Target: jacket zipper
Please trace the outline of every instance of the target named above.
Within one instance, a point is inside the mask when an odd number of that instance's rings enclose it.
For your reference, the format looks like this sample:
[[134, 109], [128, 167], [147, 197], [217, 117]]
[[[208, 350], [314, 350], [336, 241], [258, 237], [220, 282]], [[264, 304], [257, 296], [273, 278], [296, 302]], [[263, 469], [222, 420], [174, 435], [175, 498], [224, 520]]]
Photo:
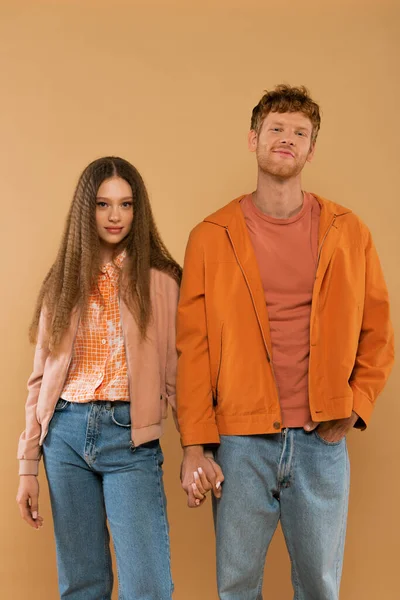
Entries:
[[216, 380], [215, 393], [215, 403], [213, 404], [217, 405], [218, 403], [218, 388], [220, 373], [221, 372], [222, 358], [223, 337], [223, 332], [224, 324], [222, 324], [220, 340], [220, 350], [219, 363]]
[[[319, 247], [317, 258], [317, 263], [316, 267], [315, 278], [317, 277], [317, 272], [319, 264], [323, 246], [328, 235], [336, 220], [337, 216], [335, 213], [334, 216], [323, 237], [321, 243]], [[311, 362], [311, 338], [310, 336], [309, 358], [309, 365]], [[309, 393], [309, 404], [310, 402], [310, 391]], [[316, 317], [314, 315], [314, 321]], [[309, 369], [309, 375], [310, 373], [310, 367]], [[313, 304], [313, 299], [312, 302]]]
[[335, 214], [331, 222], [324, 235], [319, 248], [317, 258], [317, 269], [319, 264], [322, 250], [322, 248], [328, 235], [331, 228], [333, 227], [337, 217], [337, 215]]
[[[118, 296], [118, 300], [120, 315], [121, 328], [123, 337], [124, 348], [125, 352], [125, 358], [127, 367], [128, 389], [129, 396], [131, 403], [133, 400], [131, 396], [131, 380], [129, 368], [129, 363], [127, 359], [126, 340], [123, 323], [123, 320], [121, 308], [121, 300], [119, 294]], [[130, 444], [133, 451], [135, 449], [135, 445], [133, 441], [131, 440]]]
[[277, 395], [279, 400], [279, 395], [277, 382], [273, 364], [271, 356], [268, 347], [261, 324], [260, 318], [257, 310], [252, 290], [244, 270], [239, 260], [232, 238], [229, 231], [227, 227], [225, 227], [234, 252], [235, 257], [240, 268], [249, 290], [253, 305], [260, 328], [263, 340], [267, 355], [268, 361], [270, 365], [275, 385]]

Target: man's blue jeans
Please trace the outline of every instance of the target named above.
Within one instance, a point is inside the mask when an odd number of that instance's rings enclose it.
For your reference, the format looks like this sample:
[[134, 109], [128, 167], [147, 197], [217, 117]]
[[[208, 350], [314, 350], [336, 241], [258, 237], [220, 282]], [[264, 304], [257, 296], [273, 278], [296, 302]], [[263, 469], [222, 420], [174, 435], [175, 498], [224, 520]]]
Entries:
[[170, 562], [169, 535], [162, 475], [163, 455], [158, 441], [134, 449], [130, 442], [130, 417], [129, 402], [95, 402], [80, 404], [59, 400], [43, 447], [45, 467], [49, 485], [55, 532], [60, 596], [64, 600], [110, 600], [113, 581], [107, 520], [115, 548], [119, 585], [119, 600], [170, 600], [172, 593]]
[[301, 429], [285, 429], [280, 434], [248, 436], [221, 436], [221, 444], [216, 452], [216, 460], [221, 466], [225, 477], [222, 498], [213, 502], [217, 545], [217, 568], [219, 600], [261, 600], [264, 567], [267, 550], [280, 519], [292, 565], [292, 580], [295, 600], [338, 600], [343, 558], [349, 491], [349, 462], [345, 438], [337, 443], [327, 443], [316, 432], [306, 433]]

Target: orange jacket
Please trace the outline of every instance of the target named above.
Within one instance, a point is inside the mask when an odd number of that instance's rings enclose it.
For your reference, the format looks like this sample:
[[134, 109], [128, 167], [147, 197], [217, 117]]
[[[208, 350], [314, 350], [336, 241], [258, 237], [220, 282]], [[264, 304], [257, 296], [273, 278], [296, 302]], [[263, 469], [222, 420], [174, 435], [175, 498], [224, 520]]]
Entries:
[[[279, 399], [273, 371], [273, 356], [266, 303], [258, 267], [239, 202], [242, 196], [208, 217], [191, 232], [186, 253], [178, 313], [177, 342], [178, 354], [177, 397], [178, 417], [183, 445], [219, 443], [219, 435], [239, 435], [275, 433], [282, 429]], [[377, 254], [368, 229], [350, 210], [316, 196], [321, 206], [318, 263], [314, 284], [310, 325], [309, 396], [310, 410], [313, 420], [318, 422], [349, 417], [353, 409], [362, 419], [364, 427], [368, 424], [376, 398], [383, 388], [392, 367], [394, 356], [393, 334], [389, 314], [388, 294]]]

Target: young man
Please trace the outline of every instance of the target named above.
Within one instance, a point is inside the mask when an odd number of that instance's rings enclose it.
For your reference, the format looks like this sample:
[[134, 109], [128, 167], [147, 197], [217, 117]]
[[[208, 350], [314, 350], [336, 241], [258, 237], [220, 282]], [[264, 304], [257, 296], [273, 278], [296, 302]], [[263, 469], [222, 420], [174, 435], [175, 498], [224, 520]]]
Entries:
[[378, 394], [382, 391], [393, 362], [393, 336], [389, 316], [388, 296], [379, 261], [368, 228], [349, 209], [302, 190], [301, 171], [312, 160], [320, 124], [319, 108], [305, 89], [281, 85], [264, 95], [253, 111], [248, 143], [258, 162], [257, 191], [237, 199], [204, 220], [191, 233], [186, 253], [178, 320], [178, 415], [183, 446], [182, 485], [188, 493], [189, 507], [202, 504], [205, 492], [213, 486], [219, 596], [221, 600], [261, 600], [265, 554], [280, 519], [292, 564], [292, 580], [297, 600], [338, 600], [341, 575], [349, 491], [349, 467], [345, 436], [354, 427], [366, 429]]

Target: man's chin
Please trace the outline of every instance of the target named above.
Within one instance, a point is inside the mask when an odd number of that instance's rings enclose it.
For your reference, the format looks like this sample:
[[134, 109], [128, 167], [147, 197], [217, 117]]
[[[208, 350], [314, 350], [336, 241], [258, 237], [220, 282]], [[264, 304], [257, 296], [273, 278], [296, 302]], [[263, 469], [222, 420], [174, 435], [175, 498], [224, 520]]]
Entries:
[[263, 168], [260, 164], [260, 170], [267, 175], [283, 179], [289, 179], [294, 177], [298, 175], [300, 171], [291, 167], [286, 166], [278, 167], [265, 167]]

